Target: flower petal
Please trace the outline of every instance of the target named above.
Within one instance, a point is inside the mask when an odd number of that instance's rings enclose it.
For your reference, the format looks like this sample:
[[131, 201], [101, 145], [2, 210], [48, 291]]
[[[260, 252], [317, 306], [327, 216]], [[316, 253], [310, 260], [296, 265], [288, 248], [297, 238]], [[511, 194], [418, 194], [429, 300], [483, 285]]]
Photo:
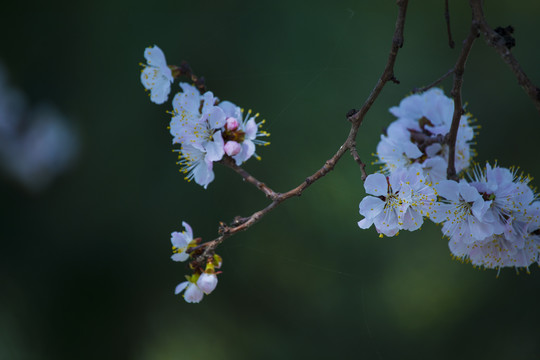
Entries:
[[366, 179], [364, 183], [364, 187], [367, 194], [378, 196], [388, 196], [388, 183], [385, 175], [378, 173], [374, 174], [370, 174]]
[[175, 295], [179, 294], [181, 292], [187, 287], [189, 283], [188, 281], [184, 281], [176, 286], [175, 291]]

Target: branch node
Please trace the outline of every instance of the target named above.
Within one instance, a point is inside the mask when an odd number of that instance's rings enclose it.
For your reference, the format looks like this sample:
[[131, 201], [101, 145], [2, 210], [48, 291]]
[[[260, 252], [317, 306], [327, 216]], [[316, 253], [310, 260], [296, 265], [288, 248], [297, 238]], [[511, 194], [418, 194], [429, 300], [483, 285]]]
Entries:
[[350, 109], [346, 114], [347, 119], [352, 122], [353, 121], [352, 117], [359, 111], [357, 109], [353, 108], [354, 109]]
[[501, 37], [498, 42], [499, 43], [504, 46], [508, 49], [510, 49], [516, 45], [516, 41], [512, 35], [514, 31], [514, 28], [510, 25], [504, 28], [500, 26], [493, 30]]

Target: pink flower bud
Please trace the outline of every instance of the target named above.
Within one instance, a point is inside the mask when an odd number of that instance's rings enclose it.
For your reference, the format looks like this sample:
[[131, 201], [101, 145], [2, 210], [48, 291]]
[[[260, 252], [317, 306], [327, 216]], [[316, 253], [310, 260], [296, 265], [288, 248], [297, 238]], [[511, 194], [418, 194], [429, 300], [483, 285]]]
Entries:
[[225, 145], [224, 146], [224, 150], [226, 154], [230, 156], [234, 156], [238, 154], [241, 150], [242, 148], [240, 144], [238, 142], [234, 141], [227, 141]]
[[225, 126], [226, 130], [230, 131], [234, 131], [238, 128], [239, 124], [236, 118], [232, 117], [228, 117], [226, 120], [226, 124]]

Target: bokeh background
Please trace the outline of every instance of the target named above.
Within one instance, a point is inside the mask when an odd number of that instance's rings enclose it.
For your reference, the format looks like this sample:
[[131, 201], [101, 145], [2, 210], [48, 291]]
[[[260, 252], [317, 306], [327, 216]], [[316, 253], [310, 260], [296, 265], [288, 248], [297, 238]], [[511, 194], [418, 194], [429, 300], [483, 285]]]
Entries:
[[[347, 110], [360, 107], [382, 71], [386, 61], [397, 12], [394, 1], [189, 1], [136, 2], [14, 3], [0, 12], [0, 60], [9, 71], [10, 83], [24, 91], [32, 104], [46, 99], [68, 117], [79, 135], [80, 151], [75, 166], [44, 191], [32, 194], [4, 176], [0, 181], [0, 359], [290, 359], [319, 358], [394, 359], [538, 359], [540, 355], [540, 269], [532, 265], [530, 275], [507, 269], [500, 272], [477, 270], [453, 260], [438, 227], [427, 223], [422, 230], [380, 240], [374, 229], [362, 231], [357, 227], [359, 202], [364, 195], [359, 169], [349, 156], [344, 157], [333, 172], [296, 199], [289, 200], [248, 231], [229, 239], [218, 249], [225, 261], [216, 291], [198, 304], [187, 304], [172, 291], [188, 272], [184, 265], [171, 261], [170, 236], [186, 220], [206, 241], [216, 237], [218, 222], [249, 214], [267, 205], [266, 198], [228, 169], [216, 166], [216, 180], [206, 189], [183, 180], [175, 162], [168, 130], [170, 103], [160, 106], [151, 103], [138, 79], [144, 48], [156, 44], [163, 49], [170, 65], [186, 59], [217, 96], [262, 113], [273, 144], [259, 151], [263, 161], [249, 160], [244, 167], [278, 191], [288, 190], [319, 168], [348, 135]], [[481, 40], [476, 42], [466, 68], [463, 96], [481, 127], [476, 146], [479, 162], [498, 160], [502, 166], [518, 165], [533, 176], [540, 176], [538, 138], [539, 114], [499, 56]], [[457, 49], [448, 48], [442, 1], [410, 1], [405, 29], [405, 44], [398, 57], [395, 71], [401, 85], [388, 84], [367, 116], [358, 137], [359, 154], [370, 163], [382, 129], [394, 119], [388, 111], [415, 87], [429, 84], [453, 66], [471, 19], [466, 2], [451, 2], [452, 27]], [[540, 12], [538, 1], [487, 2], [485, 12], [492, 27], [514, 25], [517, 46], [512, 50], [533, 82], [540, 83], [538, 24]], [[451, 79], [441, 85], [449, 92]]]

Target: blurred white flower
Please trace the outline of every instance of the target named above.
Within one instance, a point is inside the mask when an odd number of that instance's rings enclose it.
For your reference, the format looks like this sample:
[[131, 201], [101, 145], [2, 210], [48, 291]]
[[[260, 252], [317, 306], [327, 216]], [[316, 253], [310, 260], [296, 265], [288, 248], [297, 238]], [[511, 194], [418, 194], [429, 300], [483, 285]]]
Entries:
[[73, 162], [78, 151], [78, 140], [73, 130], [68, 126], [65, 118], [53, 107], [49, 105], [40, 105], [30, 110], [26, 108], [23, 95], [7, 86], [5, 82], [5, 74], [0, 67], [0, 166], [7, 175], [32, 191], [40, 191], [50, 184], [57, 176], [66, 170]]

